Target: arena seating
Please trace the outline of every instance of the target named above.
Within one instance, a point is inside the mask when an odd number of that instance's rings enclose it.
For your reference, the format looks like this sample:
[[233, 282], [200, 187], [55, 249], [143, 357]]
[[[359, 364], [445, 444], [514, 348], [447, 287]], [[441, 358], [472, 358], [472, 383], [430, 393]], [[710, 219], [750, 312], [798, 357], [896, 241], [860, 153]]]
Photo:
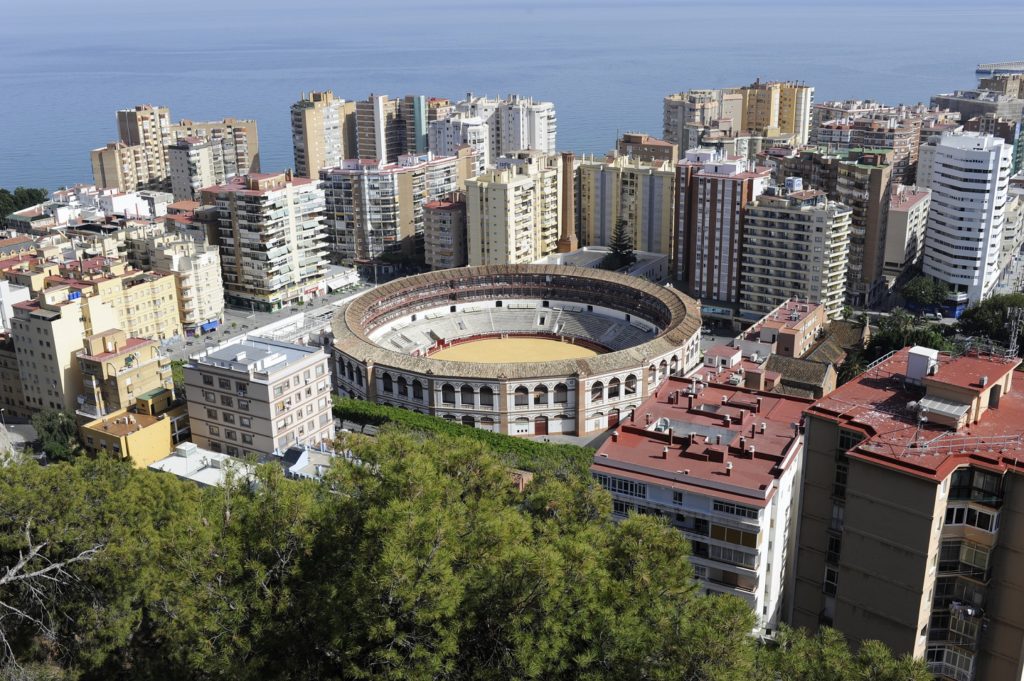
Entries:
[[442, 339], [448, 341], [463, 338], [505, 333], [543, 333], [585, 340], [612, 350], [620, 350], [649, 341], [657, 335], [657, 329], [644, 322], [631, 322], [588, 311], [582, 306], [565, 305], [560, 307], [542, 308], [520, 303], [512, 303], [503, 307], [475, 307], [455, 313], [435, 312], [413, 322], [391, 328], [378, 340], [382, 345], [405, 353], [426, 352]]

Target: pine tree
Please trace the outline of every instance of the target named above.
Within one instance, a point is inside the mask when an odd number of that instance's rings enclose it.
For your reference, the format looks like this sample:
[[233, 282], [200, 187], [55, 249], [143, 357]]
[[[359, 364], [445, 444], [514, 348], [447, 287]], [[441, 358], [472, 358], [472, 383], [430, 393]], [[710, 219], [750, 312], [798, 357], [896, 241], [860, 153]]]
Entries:
[[602, 262], [602, 269], [617, 270], [629, 266], [637, 261], [632, 238], [627, 231], [627, 223], [624, 218], [620, 218], [615, 225], [609, 246], [610, 252]]

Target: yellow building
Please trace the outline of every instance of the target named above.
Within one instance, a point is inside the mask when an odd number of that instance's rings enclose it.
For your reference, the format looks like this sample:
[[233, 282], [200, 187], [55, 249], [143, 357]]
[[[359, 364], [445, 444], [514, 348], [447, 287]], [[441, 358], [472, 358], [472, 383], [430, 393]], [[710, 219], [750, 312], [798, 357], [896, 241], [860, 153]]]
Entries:
[[122, 409], [80, 426], [80, 435], [87, 448], [93, 453], [105, 451], [131, 460], [136, 467], [143, 468], [167, 456], [173, 449], [171, 434], [171, 421], [165, 416], [152, 416], [147, 414], [130, 412], [126, 409]]
[[557, 251], [562, 206], [559, 200], [561, 166], [558, 155], [548, 155], [537, 152], [521, 152], [510, 158], [504, 156], [499, 162], [499, 169], [484, 174], [466, 182], [467, 194], [467, 255], [469, 266], [530, 263]]
[[792, 82], [757, 82], [734, 90], [742, 96], [742, 110], [741, 129], [769, 137], [776, 137], [782, 135], [793, 135], [797, 146], [807, 143], [810, 131], [810, 111], [813, 98], [814, 88], [803, 84]]
[[676, 169], [670, 161], [646, 161], [623, 155], [612, 155], [604, 159], [583, 159], [578, 168], [580, 229], [584, 245], [593, 246], [610, 246], [615, 225], [620, 219], [624, 219], [635, 250], [672, 255], [672, 239], [676, 223], [675, 213]]
[[77, 355], [83, 381], [83, 392], [80, 398], [77, 413], [85, 422], [133, 405], [137, 395], [147, 394], [154, 390], [174, 388], [169, 358], [160, 354], [158, 341], [131, 337], [120, 329], [112, 329], [84, 338], [84, 348]]

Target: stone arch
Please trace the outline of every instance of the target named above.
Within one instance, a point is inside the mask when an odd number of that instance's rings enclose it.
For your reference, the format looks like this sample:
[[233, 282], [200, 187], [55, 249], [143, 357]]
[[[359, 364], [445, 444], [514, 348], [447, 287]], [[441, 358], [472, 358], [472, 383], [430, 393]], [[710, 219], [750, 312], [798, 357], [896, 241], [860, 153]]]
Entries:
[[397, 393], [401, 396], [408, 397], [409, 393], [408, 379], [404, 376], [399, 376], [397, 380]]
[[494, 392], [492, 388], [488, 386], [482, 386], [479, 391], [479, 402], [481, 406], [494, 406]]
[[446, 383], [442, 386], [441, 391], [442, 403], [447, 404], [455, 404], [455, 390], [452, 384]]
[[394, 393], [394, 382], [389, 372], [384, 371], [382, 375], [383, 392], [388, 393]]
[[422, 400], [423, 398], [423, 385], [419, 379], [414, 379], [412, 382], [412, 398]]
[[529, 389], [525, 386], [521, 385], [516, 387], [514, 393], [514, 402], [515, 406], [529, 406]]
[[463, 406], [475, 406], [476, 400], [476, 396], [473, 387], [465, 383], [460, 389], [460, 401]]
[[676, 375], [679, 370], [679, 357], [676, 355], [672, 355], [670, 363], [670, 371], [671, 375]]
[[559, 383], [554, 386], [553, 395], [553, 402], [556, 404], [560, 404], [567, 403], [568, 399], [568, 388], [566, 384], [563, 383]]
[[621, 396], [621, 381], [616, 376], [609, 381], [607, 395], [609, 399], [615, 399]]
[[592, 403], [593, 402], [604, 400], [604, 385], [602, 381], [598, 380], [591, 384], [590, 393]]
[[547, 386], [543, 384], [539, 384], [534, 388], [533, 395], [533, 405], [548, 405], [549, 393]]
[[476, 427], [476, 423], [475, 418], [471, 415], [464, 415], [461, 420], [462, 425], [474, 428]]
[[624, 391], [625, 395], [631, 395], [636, 394], [637, 390], [637, 379], [636, 375], [631, 373], [626, 378], [624, 384]]

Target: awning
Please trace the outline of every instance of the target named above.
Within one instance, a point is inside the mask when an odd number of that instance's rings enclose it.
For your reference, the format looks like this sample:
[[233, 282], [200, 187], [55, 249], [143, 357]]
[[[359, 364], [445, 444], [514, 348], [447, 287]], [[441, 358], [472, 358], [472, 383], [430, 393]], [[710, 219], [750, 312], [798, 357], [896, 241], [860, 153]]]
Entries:
[[206, 332], [216, 329], [220, 325], [220, 321], [214, 320], [204, 324], [200, 326], [201, 331]]

